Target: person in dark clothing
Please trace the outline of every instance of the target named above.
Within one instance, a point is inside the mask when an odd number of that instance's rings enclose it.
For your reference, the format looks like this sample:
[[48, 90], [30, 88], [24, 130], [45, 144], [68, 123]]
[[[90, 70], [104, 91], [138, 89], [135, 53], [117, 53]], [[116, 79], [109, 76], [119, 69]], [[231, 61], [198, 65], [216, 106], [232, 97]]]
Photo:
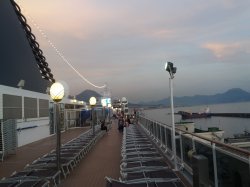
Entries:
[[119, 132], [123, 132], [124, 125], [124, 121], [123, 118], [120, 118], [118, 121], [118, 128]]
[[108, 130], [106, 125], [105, 127], [105, 121], [102, 121], [101, 124], [101, 130], [106, 130], [107, 133]]
[[130, 117], [128, 115], [126, 121], [127, 122], [127, 126], [129, 126], [131, 124]]

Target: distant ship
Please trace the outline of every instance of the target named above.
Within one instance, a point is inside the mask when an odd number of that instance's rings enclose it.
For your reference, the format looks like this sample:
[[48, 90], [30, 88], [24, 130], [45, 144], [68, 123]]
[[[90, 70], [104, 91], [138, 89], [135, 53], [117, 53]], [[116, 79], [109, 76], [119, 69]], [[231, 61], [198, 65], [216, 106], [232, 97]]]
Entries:
[[206, 112], [196, 113], [189, 112], [183, 111], [178, 111], [177, 115], [178, 114], [181, 115], [183, 120], [187, 119], [202, 118], [207, 118], [211, 117], [210, 109], [207, 107], [205, 111]]

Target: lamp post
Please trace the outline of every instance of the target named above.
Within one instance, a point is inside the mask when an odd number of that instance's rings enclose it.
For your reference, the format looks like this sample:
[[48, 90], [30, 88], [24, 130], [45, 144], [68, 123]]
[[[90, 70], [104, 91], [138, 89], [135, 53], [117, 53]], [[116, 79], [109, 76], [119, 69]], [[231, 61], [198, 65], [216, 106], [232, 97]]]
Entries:
[[111, 108], [111, 103], [109, 103], [108, 106], [109, 112], [108, 110], [109, 117], [108, 115], [109, 119], [109, 124], [111, 120], [110, 121]]
[[60, 160], [60, 155], [61, 141], [60, 143], [61, 137], [60, 120], [59, 111], [58, 102], [59, 102], [63, 99], [64, 95], [64, 88], [62, 84], [58, 82], [57, 82], [53, 84], [52, 85], [50, 89], [50, 95], [52, 99], [54, 102], [54, 124], [56, 127], [56, 131], [57, 139], [56, 148], [57, 166], [57, 170], [59, 171], [61, 167]]
[[102, 113], [104, 121], [105, 121], [106, 117], [105, 108], [107, 105], [106, 99], [102, 99], [101, 101], [103, 109], [102, 107], [102, 111], [104, 111]]
[[173, 95], [173, 83], [174, 75], [176, 72], [177, 68], [175, 67], [173, 67], [173, 63], [169, 62], [168, 61], [165, 65], [165, 70], [169, 72], [170, 76], [169, 81], [170, 81], [169, 83], [170, 89], [171, 105], [171, 111], [172, 127], [172, 150], [174, 158], [174, 166], [175, 170], [179, 170], [177, 168], [176, 149], [175, 133], [175, 129], [174, 112]]
[[94, 114], [94, 109], [93, 111], [95, 104], [96, 106], [96, 98], [95, 97], [91, 97], [89, 100], [89, 103], [91, 107], [91, 111], [92, 125], [92, 129], [93, 135], [95, 135], [95, 131], [94, 122], [93, 119], [94, 121], [93, 117], [94, 118], [93, 112]]

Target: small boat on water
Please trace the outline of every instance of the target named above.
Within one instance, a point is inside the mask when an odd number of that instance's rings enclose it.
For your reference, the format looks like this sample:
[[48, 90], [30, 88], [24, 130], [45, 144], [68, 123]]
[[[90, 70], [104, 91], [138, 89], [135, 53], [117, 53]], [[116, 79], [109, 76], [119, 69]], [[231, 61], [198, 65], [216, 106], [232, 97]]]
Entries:
[[233, 138], [227, 138], [225, 139], [225, 143], [231, 144], [231, 145], [245, 149], [250, 151], [250, 132], [246, 130], [242, 133], [236, 134], [235, 133]]
[[237, 138], [239, 139], [242, 138], [246, 138], [250, 139], [250, 132], [249, 132], [246, 130], [243, 131], [245, 132], [238, 134], [234, 134], [234, 138], [238, 139]]
[[228, 138], [224, 141], [227, 143], [237, 143], [248, 142], [249, 144], [250, 140], [250, 132], [249, 132], [246, 130], [245, 129], [243, 133], [236, 134], [235, 133], [233, 138]]
[[207, 107], [204, 112], [199, 113], [195, 113], [183, 111], [178, 111], [177, 115], [178, 114], [181, 115], [183, 120], [188, 119], [203, 118], [207, 118], [211, 117], [210, 109]]

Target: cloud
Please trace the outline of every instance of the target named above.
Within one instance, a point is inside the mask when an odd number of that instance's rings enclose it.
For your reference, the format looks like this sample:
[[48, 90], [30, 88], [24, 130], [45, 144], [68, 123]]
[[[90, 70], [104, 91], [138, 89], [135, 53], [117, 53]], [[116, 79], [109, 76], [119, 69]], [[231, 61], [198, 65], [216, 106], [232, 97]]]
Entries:
[[237, 52], [239, 52], [243, 47], [239, 44], [241, 43], [233, 43], [229, 44], [221, 43], [207, 43], [202, 46], [202, 47], [209, 50], [214, 54], [216, 58], [221, 59], [237, 54]]

